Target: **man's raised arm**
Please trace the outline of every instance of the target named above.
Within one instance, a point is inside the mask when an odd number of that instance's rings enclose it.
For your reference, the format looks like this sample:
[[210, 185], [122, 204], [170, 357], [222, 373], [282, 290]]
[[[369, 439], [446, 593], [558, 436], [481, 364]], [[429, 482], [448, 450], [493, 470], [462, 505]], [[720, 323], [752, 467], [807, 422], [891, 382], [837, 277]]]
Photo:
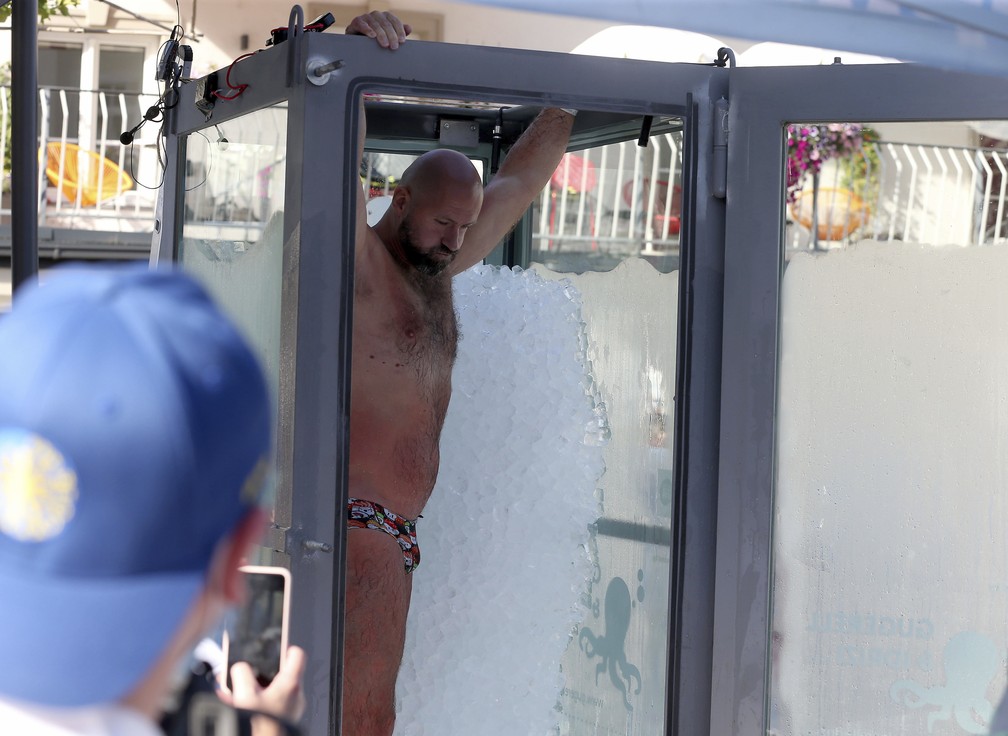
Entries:
[[482, 207], [476, 223], [470, 228], [458, 253], [449, 271], [454, 275], [482, 261], [510, 230], [547, 183], [559, 164], [566, 149], [574, 120], [574, 115], [558, 108], [547, 108], [542, 111], [509, 151], [496, 176], [486, 188]]
[[[374, 39], [381, 47], [394, 50], [404, 43], [413, 28], [408, 24], [404, 24], [392, 13], [381, 11], [372, 12], [355, 17], [345, 29], [346, 35], [362, 35]], [[360, 122], [356, 163], [358, 172], [362, 163], [366, 137], [366, 118], [363, 98], [362, 96], [358, 110]], [[356, 206], [357, 241], [360, 242], [367, 224], [366, 203], [366, 193], [359, 193]]]

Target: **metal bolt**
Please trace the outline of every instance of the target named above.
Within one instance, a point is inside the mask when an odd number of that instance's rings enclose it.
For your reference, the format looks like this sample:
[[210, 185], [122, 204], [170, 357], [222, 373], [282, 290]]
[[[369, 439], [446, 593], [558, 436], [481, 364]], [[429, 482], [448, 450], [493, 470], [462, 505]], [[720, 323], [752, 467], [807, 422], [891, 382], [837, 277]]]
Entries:
[[306, 551], [313, 552], [321, 551], [319, 552], [331, 553], [333, 549], [331, 545], [327, 543], [313, 540], [307, 540], [302, 543]]
[[313, 69], [314, 76], [321, 77], [344, 66], [343, 60], [336, 60]]

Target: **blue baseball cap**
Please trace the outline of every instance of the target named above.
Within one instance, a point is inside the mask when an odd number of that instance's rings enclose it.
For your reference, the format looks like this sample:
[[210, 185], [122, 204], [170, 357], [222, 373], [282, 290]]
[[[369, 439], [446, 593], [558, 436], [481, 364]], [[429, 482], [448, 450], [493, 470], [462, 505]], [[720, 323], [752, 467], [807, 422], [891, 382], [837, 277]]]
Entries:
[[202, 588], [214, 550], [258, 502], [271, 450], [271, 405], [260, 365], [236, 329], [194, 280], [177, 271], [132, 266], [54, 268], [43, 285], [26, 287], [16, 294], [12, 313], [0, 317], [0, 697], [50, 706], [76, 706], [113, 702], [128, 694], [154, 665]]

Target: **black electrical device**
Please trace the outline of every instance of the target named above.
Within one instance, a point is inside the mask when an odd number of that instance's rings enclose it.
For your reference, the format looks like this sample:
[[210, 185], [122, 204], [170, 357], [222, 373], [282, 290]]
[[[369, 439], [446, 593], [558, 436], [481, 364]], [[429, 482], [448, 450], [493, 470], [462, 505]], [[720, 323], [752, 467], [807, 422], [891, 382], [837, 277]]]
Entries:
[[121, 133], [119, 140], [125, 147], [132, 144], [140, 128], [148, 121], [161, 122], [166, 111], [178, 103], [178, 84], [189, 75], [193, 57], [192, 46], [184, 45], [172, 37], [166, 44], [159, 60], [156, 76], [158, 81], [165, 83], [165, 90], [156, 103], [147, 109], [140, 121], [130, 129]]
[[[332, 13], [327, 12], [320, 16], [310, 23], [305, 25], [304, 32], [320, 32], [325, 30], [336, 22]], [[287, 40], [289, 35], [289, 31], [288, 26], [272, 29], [270, 37], [266, 42], [267, 46], [275, 46]]]
[[163, 50], [158, 62], [156, 73], [156, 80], [161, 81], [170, 82], [175, 72], [175, 62], [179, 46], [179, 41], [174, 38], [170, 38], [164, 45]]
[[209, 116], [213, 109], [215, 102], [215, 93], [218, 88], [218, 73], [215, 71], [197, 80], [195, 94], [195, 105], [204, 115]]

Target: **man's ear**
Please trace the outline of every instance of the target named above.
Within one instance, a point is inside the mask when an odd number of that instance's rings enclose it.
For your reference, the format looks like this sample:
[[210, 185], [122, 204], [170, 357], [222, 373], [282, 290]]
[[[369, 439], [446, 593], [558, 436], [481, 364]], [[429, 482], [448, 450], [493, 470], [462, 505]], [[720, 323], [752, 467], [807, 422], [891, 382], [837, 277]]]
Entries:
[[401, 219], [405, 216], [406, 211], [411, 201], [411, 194], [408, 188], [402, 186], [398, 186], [393, 190], [392, 197], [392, 201], [389, 207], [393, 210], [398, 218]]
[[233, 604], [241, 602], [245, 595], [244, 583], [238, 568], [247, 562], [247, 556], [253, 546], [261, 540], [269, 517], [264, 509], [256, 507], [245, 515], [235, 528], [231, 535], [223, 541], [215, 560], [214, 568], [211, 572], [212, 585], [224, 596], [228, 603]]

